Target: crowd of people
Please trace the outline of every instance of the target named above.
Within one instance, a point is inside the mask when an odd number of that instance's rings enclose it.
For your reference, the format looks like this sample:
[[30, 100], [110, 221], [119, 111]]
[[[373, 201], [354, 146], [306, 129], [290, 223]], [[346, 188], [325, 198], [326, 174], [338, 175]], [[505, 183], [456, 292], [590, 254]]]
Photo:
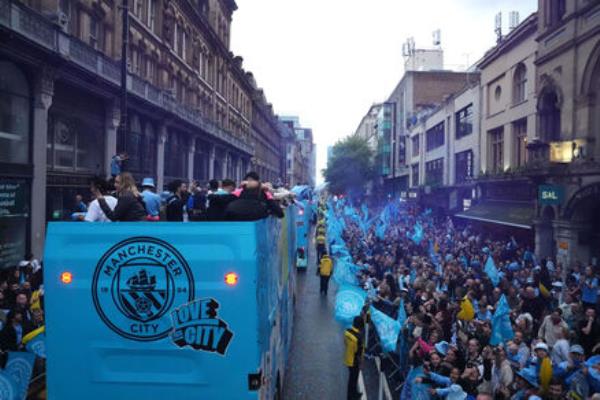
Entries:
[[81, 195], [77, 195], [71, 219], [76, 221], [99, 222], [124, 221], [130, 222], [141, 221], [168, 221], [172, 222], [197, 221], [249, 221], [263, 219], [270, 215], [280, 218], [284, 216], [282, 207], [293, 200], [293, 194], [284, 188], [274, 188], [271, 183], [262, 183], [257, 172], [248, 172], [240, 184], [230, 179], [212, 180], [206, 185], [202, 185], [197, 181], [193, 181], [188, 184], [181, 180], [175, 180], [169, 183], [165, 192], [157, 193], [153, 178], [144, 178], [139, 185], [130, 172], [120, 172], [109, 181], [97, 176], [90, 181], [91, 202], [86, 204]]
[[42, 264], [29, 253], [16, 267], [0, 270], [0, 369], [4, 368], [9, 351], [20, 351], [25, 349], [25, 344], [23, 340], [27, 335], [35, 330], [44, 326], [44, 292], [42, 276]]
[[[387, 213], [386, 227], [382, 228], [380, 220], [368, 226], [360, 223], [366, 210], [353, 210], [358, 216], [349, 217], [343, 206], [330, 201], [331, 217], [344, 220], [341, 237], [356, 267], [359, 284], [368, 293], [363, 317], [368, 323], [371, 306], [401, 324], [395, 351], [390, 353], [396, 376], [403, 376], [402, 398], [421, 398], [547, 400], [600, 398], [600, 329], [598, 316], [599, 266], [578, 262], [564, 266], [553, 258], [538, 258], [527, 244], [518, 243], [508, 232], [505, 237], [493, 237], [469, 224], [457, 226], [451, 218], [434, 218], [427, 212], [405, 203], [397, 203], [394, 213]], [[502, 306], [507, 308], [507, 326], [499, 327], [496, 316]], [[367, 210], [373, 215], [381, 214], [383, 207], [372, 207]], [[501, 341], [492, 339], [498, 329], [502, 329]], [[355, 398], [355, 388], [349, 387], [349, 398]], [[487, 265], [493, 261], [494, 271], [487, 271]], [[356, 335], [356, 322], [350, 334]]]

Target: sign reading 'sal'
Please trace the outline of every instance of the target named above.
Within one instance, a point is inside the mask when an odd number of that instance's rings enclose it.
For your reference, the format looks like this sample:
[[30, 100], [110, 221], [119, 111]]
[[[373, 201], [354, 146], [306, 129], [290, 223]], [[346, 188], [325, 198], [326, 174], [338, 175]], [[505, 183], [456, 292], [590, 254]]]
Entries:
[[[186, 261], [174, 247], [162, 240], [149, 237], [134, 237], [118, 243], [108, 250], [99, 261], [95, 270], [92, 285], [92, 295], [95, 307], [101, 319], [111, 330], [125, 338], [137, 341], [153, 341], [165, 338], [182, 327], [173, 324], [172, 314], [183, 307], [194, 303], [194, 278]], [[194, 348], [199, 350], [224, 352], [230, 340], [214, 341], [215, 350], [209, 347], [211, 343], [207, 343], [203, 346]], [[216, 324], [228, 331], [224, 337], [232, 337], [225, 324], [217, 318], [216, 313], [210, 313]], [[171, 337], [175, 345], [182, 347], [182, 342]], [[206, 326], [206, 314], [204, 320]]]

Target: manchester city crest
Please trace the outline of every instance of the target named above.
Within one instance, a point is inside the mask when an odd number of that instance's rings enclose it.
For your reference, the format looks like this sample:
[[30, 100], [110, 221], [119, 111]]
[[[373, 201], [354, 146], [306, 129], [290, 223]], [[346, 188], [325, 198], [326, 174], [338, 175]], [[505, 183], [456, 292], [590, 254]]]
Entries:
[[92, 288], [94, 303], [99, 316], [110, 329], [122, 336], [132, 340], [149, 341], [165, 338], [172, 329], [170, 313], [175, 307], [193, 300], [194, 290], [194, 281], [190, 269], [185, 260], [175, 248], [160, 239], [145, 237], [136, 237], [120, 242], [107, 251], [98, 263], [95, 270]]

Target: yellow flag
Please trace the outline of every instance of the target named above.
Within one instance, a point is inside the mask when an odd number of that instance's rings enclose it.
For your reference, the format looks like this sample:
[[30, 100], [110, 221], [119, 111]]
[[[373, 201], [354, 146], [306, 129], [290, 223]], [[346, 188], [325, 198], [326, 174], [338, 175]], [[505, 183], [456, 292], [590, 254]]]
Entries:
[[548, 298], [550, 297], [550, 293], [549, 291], [544, 284], [540, 282], [539, 285], [539, 290], [541, 294], [543, 297]]
[[539, 375], [540, 385], [544, 393], [547, 390], [553, 374], [553, 370], [551, 361], [549, 357], [545, 357], [541, 363]]
[[34, 338], [40, 334], [45, 332], [45, 325], [38, 328], [24, 336], [22, 339], [22, 343], [25, 344], [26, 344]]
[[475, 313], [473, 305], [467, 296], [465, 296], [462, 300], [460, 306], [460, 310], [458, 314], [457, 313], [457, 318], [466, 321], [470, 321], [474, 319]]

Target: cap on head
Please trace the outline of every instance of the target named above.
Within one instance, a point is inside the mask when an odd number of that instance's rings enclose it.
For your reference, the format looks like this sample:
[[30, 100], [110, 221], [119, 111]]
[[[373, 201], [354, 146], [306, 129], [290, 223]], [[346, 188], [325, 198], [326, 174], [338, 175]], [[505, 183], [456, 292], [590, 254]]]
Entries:
[[549, 349], [547, 344], [543, 342], [538, 342], [534, 347], [534, 351], [541, 350], [545, 350], [543, 351], [549, 352]]
[[155, 188], [154, 178], [147, 177], [143, 179], [142, 183], [142, 187], [148, 187]]
[[585, 353], [583, 347], [580, 345], [576, 344], [571, 346], [570, 345], [569, 353], [572, 353], [581, 355], [585, 355]]

